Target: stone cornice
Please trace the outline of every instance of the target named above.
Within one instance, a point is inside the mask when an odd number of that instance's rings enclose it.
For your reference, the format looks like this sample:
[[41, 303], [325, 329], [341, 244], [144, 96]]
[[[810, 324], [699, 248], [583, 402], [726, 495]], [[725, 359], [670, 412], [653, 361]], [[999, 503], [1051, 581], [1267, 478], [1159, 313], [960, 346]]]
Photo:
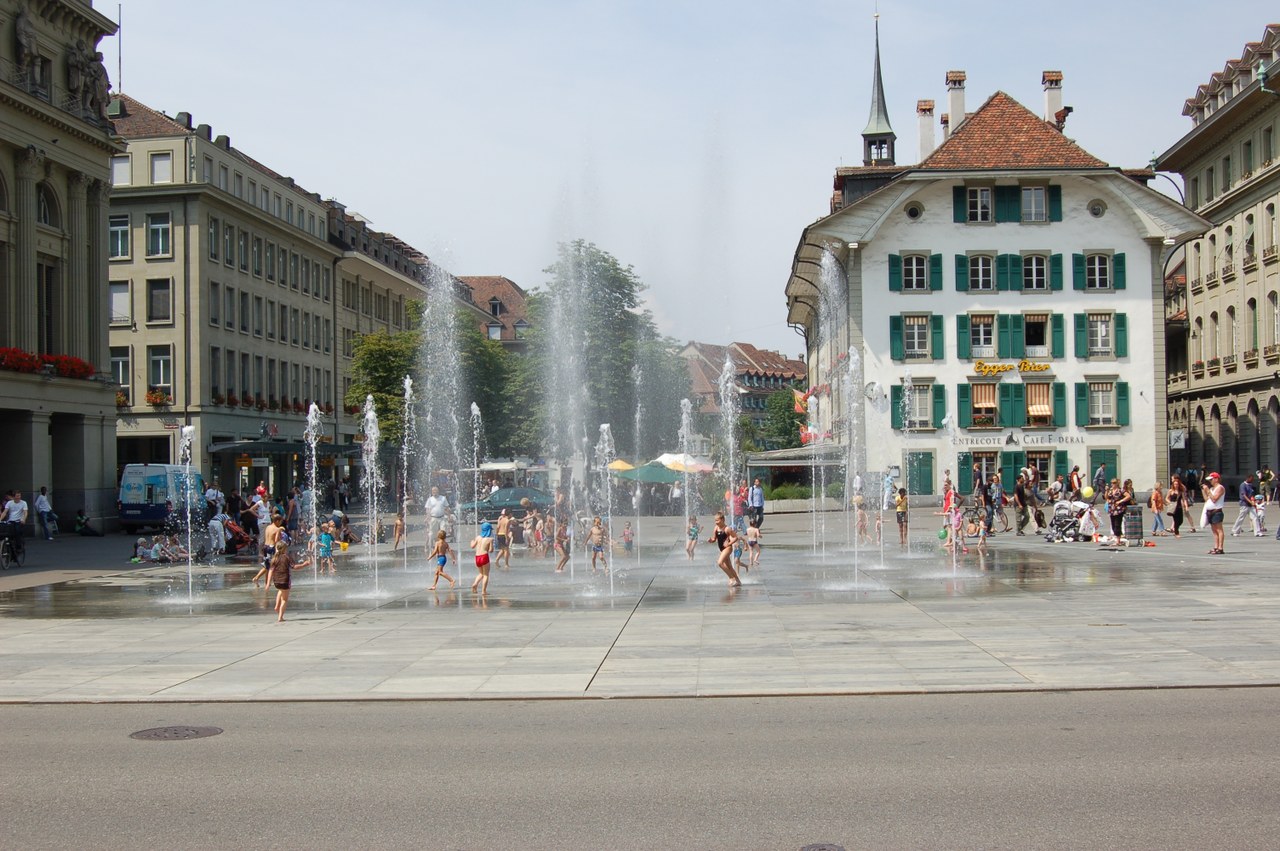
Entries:
[[23, 114], [31, 116], [51, 126], [61, 132], [93, 145], [110, 154], [119, 154], [125, 151], [124, 141], [102, 130], [95, 131], [92, 125], [61, 111], [44, 101], [34, 98], [22, 91], [5, 83], [0, 83], [0, 104], [6, 105]]

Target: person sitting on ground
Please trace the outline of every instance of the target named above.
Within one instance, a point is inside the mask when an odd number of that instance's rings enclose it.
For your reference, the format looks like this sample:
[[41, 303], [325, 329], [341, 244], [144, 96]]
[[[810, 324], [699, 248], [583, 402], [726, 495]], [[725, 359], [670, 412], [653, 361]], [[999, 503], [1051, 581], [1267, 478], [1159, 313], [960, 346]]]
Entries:
[[102, 533], [94, 529], [90, 525], [90, 521], [83, 508], [79, 508], [76, 514], [74, 531], [80, 536], [103, 537]]

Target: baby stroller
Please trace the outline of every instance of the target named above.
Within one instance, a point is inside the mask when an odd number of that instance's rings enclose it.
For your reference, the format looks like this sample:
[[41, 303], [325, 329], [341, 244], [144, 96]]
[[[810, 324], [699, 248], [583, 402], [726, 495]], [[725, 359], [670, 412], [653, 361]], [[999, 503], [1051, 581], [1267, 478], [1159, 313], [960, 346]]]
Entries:
[[1081, 519], [1089, 508], [1088, 503], [1062, 500], [1054, 503], [1054, 513], [1045, 531], [1045, 541], [1050, 542], [1086, 540], [1093, 534], [1085, 535], [1081, 527]]
[[253, 545], [254, 541], [239, 524], [232, 520], [228, 519], [224, 524], [224, 528], [228, 535], [226, 546], [226, 555], [230, 556], [235, 555], [239, 549]]

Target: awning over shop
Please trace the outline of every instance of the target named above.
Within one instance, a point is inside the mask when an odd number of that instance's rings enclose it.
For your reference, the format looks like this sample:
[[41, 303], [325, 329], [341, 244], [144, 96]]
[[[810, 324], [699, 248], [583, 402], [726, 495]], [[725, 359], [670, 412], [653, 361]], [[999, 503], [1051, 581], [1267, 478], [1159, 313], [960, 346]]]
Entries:
[[746, 453], [746, 465], [751, 468], [786, 467], [793, 467], [817, 465], [822, 466], [844, 466], [847, 459], [847, 449], [839, 444], [826, 443], [795, 448], [750, 453]]
[[[231, 453], [238, 455], [265, 456], [280, 455], [305, 454], [309, 448], [305, 442], [279, 441], [239, 441], [209, 445], [207, 450], [210, 454]], [[317, 457], [347, 457], [360, 455], [362, 448], [359, 444], [343, 444], [319, 443], [316, 447]]]

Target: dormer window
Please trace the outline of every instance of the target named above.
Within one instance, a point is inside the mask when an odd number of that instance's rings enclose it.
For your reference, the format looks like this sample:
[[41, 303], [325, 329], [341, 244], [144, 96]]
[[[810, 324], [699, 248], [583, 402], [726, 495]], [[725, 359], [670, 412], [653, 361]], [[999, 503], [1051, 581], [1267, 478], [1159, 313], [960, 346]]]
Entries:
[[531, 326], [524, 319], [516, 321], [514, 328], [514, 335], [516, 340], [524, 340]]
[[487, 335], [489, 340], [501, 340], [503, 326], [499, 323], [490, 323], [487, 327]]
[[498, 317], [502, 314], [502, 303], [497, 297], [489, 299], [489, 308], [491, 316]]

